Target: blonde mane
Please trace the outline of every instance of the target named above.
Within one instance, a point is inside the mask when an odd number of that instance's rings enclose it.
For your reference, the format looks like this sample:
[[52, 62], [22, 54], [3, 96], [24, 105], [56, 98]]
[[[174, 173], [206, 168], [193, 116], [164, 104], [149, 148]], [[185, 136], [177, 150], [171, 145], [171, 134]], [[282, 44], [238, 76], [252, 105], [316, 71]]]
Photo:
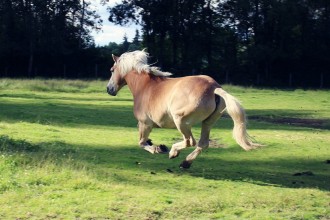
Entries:
[[160, 71], [158, 67], [152, 67], [147, 63], [149, 54], [143, 50], [142, 51], [136, 50], [138, 51], [128, 52], [122, 54], [116, 64], [117, 66], [120, 70], [122, 75], [126, 74], [130, 71], [134, 69], [140, 74], [143, 72], [157, 76], [169, 77], [168, 76], [173, 75], [171, 74], [172, 73]]

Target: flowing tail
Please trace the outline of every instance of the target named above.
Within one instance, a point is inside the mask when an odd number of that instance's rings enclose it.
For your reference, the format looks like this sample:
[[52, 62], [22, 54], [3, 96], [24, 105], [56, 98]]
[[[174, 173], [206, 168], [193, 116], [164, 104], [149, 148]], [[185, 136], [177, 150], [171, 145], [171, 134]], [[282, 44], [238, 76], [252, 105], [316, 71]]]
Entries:
[[244, 109], [236, 98], [231, 95], [221, 88], [216, 88], [214, 92], [215, 94], [220, 96], [225, 100], [226, 108], [227, 111], [231, 118], [233, 119], [234, 123], [233, 133], [233, 137], [240, 146], [245, 150], [250, 150], [262, 146], [262, 145], [253, 142], [247, 132], [246, 127], [246, 123], [247, 123], [245, 111]]

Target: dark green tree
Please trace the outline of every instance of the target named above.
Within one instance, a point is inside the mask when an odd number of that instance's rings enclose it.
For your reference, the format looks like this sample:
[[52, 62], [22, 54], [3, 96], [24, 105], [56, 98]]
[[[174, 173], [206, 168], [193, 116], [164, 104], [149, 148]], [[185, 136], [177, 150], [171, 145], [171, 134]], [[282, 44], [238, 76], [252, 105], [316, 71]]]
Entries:
[[90, 30], [99, 28], [102, 21], [95, 11], [91, 10], [90, 1], [83, 1], [75, 0], [71, 1], [61, 0], [28, 0], [24, 1], [18, 0], [1, 0], [0, 9], [0, 54], [1, 58], [0, 65], [0, 71], [10, 76], [20, 75], [31, 76], [43, 72], [59, 72], [59, 69], [63, 70], [63, 65], [66, 65], [69, 56], [77, 55], [80, 50], [93, 46], [93, 40], [90, 34]]
[[130, 44], [128, 41], [128, 38], [126, 34], [125, 34], [123, 38], [123, 41], [121, 45], [121, 49], [122, 53], [124, 53], [128, 51]]
[[330, 40], [329, 1], [325, 0], [308, 1], [304, 0], [199, 0], [195, 1], [181, 0], [153, 0], [149, 1], [135, 0], [126, 0], [109, 9], [110, 15], [109, 20], [120, 25], [132, 22], [137, 22], [142, 26], [143, 44], [147, 47], [149, 52], [155, 55], [161, 66], [174, 71], [189, 74], [199, 72], [204, 72], [217, 78], [224, 78], [229, 81], [248, 84], [281, 85], [288, 85], [289, 80], [295, 78], [298, 86], [313, 85], [319, 81], [320, 77], [315, 78], [315, 72], [322, 75], [322, 79], [328, 80], [329, 70], [329, 44]]
[[140, 35], [138, 30], [136, 30], [135, 35], [132, 42], [129, 46], [128, 51], [130, 51], [141, 50], [142, 48], [142, 47], [140, 39]]

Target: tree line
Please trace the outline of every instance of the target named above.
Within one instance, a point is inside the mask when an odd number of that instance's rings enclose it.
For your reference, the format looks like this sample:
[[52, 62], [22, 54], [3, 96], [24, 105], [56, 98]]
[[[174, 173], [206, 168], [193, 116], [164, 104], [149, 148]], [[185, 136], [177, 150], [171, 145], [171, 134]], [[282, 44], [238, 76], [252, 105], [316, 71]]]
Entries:
[[[108, 46], [96, 47], [90, 31], [101, 29], [102, 20], [93, 8], [90, 0], [0, 0], [0, 77], [59, 77], [74, 78], [109, 77], [109, 68], [112, 64], [111, 53], [119, 55], [124, 52], [144, 48], [152, 55], [151, 61], [164, 70], [173, 72], [177, 76], [205, 73], [215, 78], [221, 83], [230, 83], [250, 85], [320, 87], [330, 86], [330, 1], [326, 0], [196, 0], [124, 0], [109, 8], [109, 20], [115, 24], [124, 25], [134, 22], [141, 25], [141, 33], [137, 32], [131, 43], [125, 35], [121, 44], [110, 42]], [[107, 0], [100, 0], [103, 4], [107, 4]]]
[[141, 49], [140, 35], [138, 31], [132, 42], [129, 42], [125, 35], [121, 44], [111, 43], [107, 46], [97, 47], [91, 34], [91, 30], [101, 30], [103, 21], [93, 8], [92, 1], [84, 0], [0, 0], [0, 77], [52, 77], [69, 78], [104, 78], [109, 76], [109, 70], [112, 63], [111, 53], [121, 54], [129, 50]]
[[141, 23], [143, 34], [143, 42], [151, 53], [157, 58], [159, 65], [180, 75], [203, 73], [211, 75], [221, 81], [245, 84], [296, 86], [324, 86], [325, 82], [329, 85], [330, 71], [330, 1], [326, 0], [199, 0], [192, 1], [186, 0], [153, 0], [149, 1], [137, 0], [124, 0], [123, 2], [109, 9], [111, 22], [122, 25], [131, 22]]
[[85, 57], [85, 50], [90, 48], [93, 41], [90, 35], [90, 30], [99, 28], [101, 21], [100, 17], [96, 13], [90, 9], [90, 2], [77, 0], [65, 1], [67, 0], [1, 0], [0, 9], [0, 50], [1, 74], [7, 76], [42, 76], [57, 77], [60, 72], [64, 77], [71, 67], [70, 63], [78, 63]]

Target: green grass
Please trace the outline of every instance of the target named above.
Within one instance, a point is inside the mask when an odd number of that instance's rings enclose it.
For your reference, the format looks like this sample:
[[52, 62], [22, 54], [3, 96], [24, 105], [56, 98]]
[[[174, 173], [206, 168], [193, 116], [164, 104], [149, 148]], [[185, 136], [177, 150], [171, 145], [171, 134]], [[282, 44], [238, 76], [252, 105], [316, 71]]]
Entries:
[[[267, 147], [245, 153], [231, 138], [232, 121], [227, 117], [219, 119], [211, 133], [212, 147], [200, 155], [189, 170], [182, 170], [177, 166], [192, 149], [184, 150], [178, 159], [169, 160], [166, 155], [152, 155], [142, 150], [137, 146], [138, 138], [137, 123], [132, 113], [132, 98], [127, 88], [123, 89], [116, 98], [105, 94], [106, 81], [30, 80], [0, 79], [0, 219], [330, 219], [330, 164], [326, 162], [330, 159], [330, 108], [329, 91], [299, 90], [286, 91], [282, 90], [247, 88], [232, 86], [225, 86], [226, 90], [240, 99], [245, 107], [250, 118], [248, 127], [251, 135]], [[151, 134], [154, 143], [170, 145], [181, 137], [176, 130], [155, 129]], [[192, 131], [197, 138], [200, 131], [198, 126]]]

